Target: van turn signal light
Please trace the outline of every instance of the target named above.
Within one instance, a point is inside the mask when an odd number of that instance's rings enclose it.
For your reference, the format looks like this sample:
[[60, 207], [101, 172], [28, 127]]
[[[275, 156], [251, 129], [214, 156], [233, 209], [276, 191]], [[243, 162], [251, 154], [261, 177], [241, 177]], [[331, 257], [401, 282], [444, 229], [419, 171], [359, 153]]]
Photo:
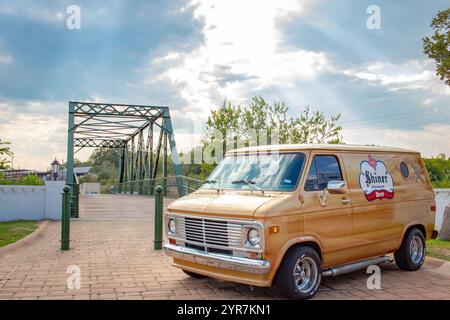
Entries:
[[280, 227], [278, 226], [273, 226], [269, 227], [269, 233], [272, 234], [279, 233], [280, 231]]

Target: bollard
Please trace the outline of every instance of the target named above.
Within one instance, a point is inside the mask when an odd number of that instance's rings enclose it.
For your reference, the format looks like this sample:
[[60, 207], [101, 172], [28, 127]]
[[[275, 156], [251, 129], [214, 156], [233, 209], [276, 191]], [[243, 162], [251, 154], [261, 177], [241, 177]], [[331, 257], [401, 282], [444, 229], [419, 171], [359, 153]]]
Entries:
[[155, 189], [155, 205], [154, 228], [154, 249], [156, 250], [160, 250], [162, 249], [162, 245], [163, 213], [163, 187], [158, 185]]
[[70, 238], [70, 199], [71, 195], [70, 194], [70, 190], [71, 190], [69, 186], [65, 186], [63, 189], [62, 198], [62, 205], [61, 228], [61, 250], [69, 250], [70, 244], [69, 246]]

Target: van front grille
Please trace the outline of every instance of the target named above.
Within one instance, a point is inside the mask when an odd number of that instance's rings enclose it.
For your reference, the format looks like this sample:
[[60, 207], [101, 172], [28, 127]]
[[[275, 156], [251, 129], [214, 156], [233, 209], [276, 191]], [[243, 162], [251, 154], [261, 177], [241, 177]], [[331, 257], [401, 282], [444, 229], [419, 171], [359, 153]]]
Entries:
[[176, 222], [176, 237], [184, 241], [188, 244], [198, 245], [207, 247], [211, 247], [219, 249], [225, 249], [229, 247], [238, 247], [242, 246], [242, 225], [221, 220], [197, 218], [191, 217], [177, 217]]

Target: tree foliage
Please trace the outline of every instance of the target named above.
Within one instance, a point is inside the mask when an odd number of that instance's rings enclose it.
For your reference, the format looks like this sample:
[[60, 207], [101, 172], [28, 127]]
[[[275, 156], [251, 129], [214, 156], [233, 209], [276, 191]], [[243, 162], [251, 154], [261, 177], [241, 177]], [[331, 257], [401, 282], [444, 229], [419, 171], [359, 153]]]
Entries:
[[[298, 116], [289, 116], [289, 109], [284, 102], [275, 102], [271, 104], [267, 102], [261, 97], [254, 97], [248, 106], [233, 105], [230, 101], [226, 100], [222, 103], [221, 107], [212, 111], [206, 122], [206, 134], [203, 138], [201, 149], [207, 148], [218, 138], [223, 139], [223, 153], [228, 150], [240, 146], [273, 144], [320, 143], [342, 143], [340, 136], [342, 128], [337, 124], [341, 114], [327, 118], [321, 111], [312, 110], [309, 105], [299, 110]], [[203, 163], [186, 166], [187, 172], [192, 176], [205, 179], [214, 168], [214, 164]], [[220, 133], [220, 138], [213, 134], [216, 130]], [[215, 156], [215, 150], [212, 150], [212, 156]]]
[[96, 148], [93, 152], [89, 158], [89, 162], [93, 168], [94, 172], [98, 170], [103, 166], [105, 161], [108, 161], [111, 165], [115, 167], [119, 167], [120, 163], [119, 151], [118, 149], [106, 148]]
[[438, 14], [432, 20], [431, 27], [435, 33], [430, 37], [423, 37], [423, 47], [424, 53], [428, 55], [428, 57], [434, 59], [436, 64], [436, 75], [448, 85], [450, 85], [450, 8], [438, 12]]
[[445, 154], [441, 154], [436, 157], [424, 158], [424, 162], [426, 166], [430, 179], [434, 187], [441, 188], [450, 188], [450, 157], [446, 157]]
[[11, 142], [6, 141], [2, 141], [2, 139], [0, 139], [0, 169], [5, 169], [9, 168], [9, 164], [10, 162], [8, 158], [6, 157], [9, 157], [13, 155], [12, 151], [10, 150], [10, 146]]
[[40, 177], [38, 175], [34, 174], [29, 174], [20, 178], [21, 179], [15, 180], [8, 180], [4, 179], [4, 175], [0, 171], [0, 185], [30, 185], [34, 186], [39, 185], [43, 185], [44, 183]]
[[342, 128], [337, 123], [341, 115], [331, 116], [328, 120], [322, 112], [318, 111], [314, 111], [308, 106], [301, 109], [297, 117], [288, 115], [289, 108], [282, 102], [268, 103], [261, 97], [254, 97], [249, 106], [235, 106], [229, 101], [225, 100], [220, 108], [211, 112], [206, 124], [207, 134], [203, 140], [204, 144], [212, 141], [211, 131], [215, 129], [221, 132], [222, 136], [226, 139], [230, 139], [230, 132], [234, 137], [238, 137], [248, 143], [252, 138], [251, 133], [256, 130], [259, 143], [261, 137], [259, 131], [270, 136], [276, 133], [279, 144], [312, 143], [341, 143], [340, 133]]
[[79, 163], [78, 165], [83, 164], [81, 165], [91, 166], [91, 172], [80, 179], [80, 183], [89, 182], [99, 182], [103, 185], [110, 185], [114, 183], [118, 182], [119, 168], [120, 162], [119, 151], [118, 149], [104, 148], [96, 148], [93, 152], [89, 158], [87, 162]]

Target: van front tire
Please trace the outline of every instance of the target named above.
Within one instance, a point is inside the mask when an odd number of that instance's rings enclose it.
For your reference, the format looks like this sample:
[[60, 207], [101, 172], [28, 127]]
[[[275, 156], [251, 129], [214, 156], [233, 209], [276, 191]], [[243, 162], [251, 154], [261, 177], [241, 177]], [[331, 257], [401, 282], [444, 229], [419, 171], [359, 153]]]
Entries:
[[314, 296], [320, 286], [322, 269], [320, 255], [313, 249], [306, 246], [299, 246], [288, 251], [277, 273], [275, 284], [280, 293], [289, 298], [299, 300], [308, 299]]
[[398, 251], [394, 252], [395, 261], [398, 267], [403, 270], [410, 271], [414, 271], [419, 269], [423, 265], [425, 258], [425, 239], [423, 233], [419, 229], [415, 228], [410, 230], [403, 240], [402, 244]]

